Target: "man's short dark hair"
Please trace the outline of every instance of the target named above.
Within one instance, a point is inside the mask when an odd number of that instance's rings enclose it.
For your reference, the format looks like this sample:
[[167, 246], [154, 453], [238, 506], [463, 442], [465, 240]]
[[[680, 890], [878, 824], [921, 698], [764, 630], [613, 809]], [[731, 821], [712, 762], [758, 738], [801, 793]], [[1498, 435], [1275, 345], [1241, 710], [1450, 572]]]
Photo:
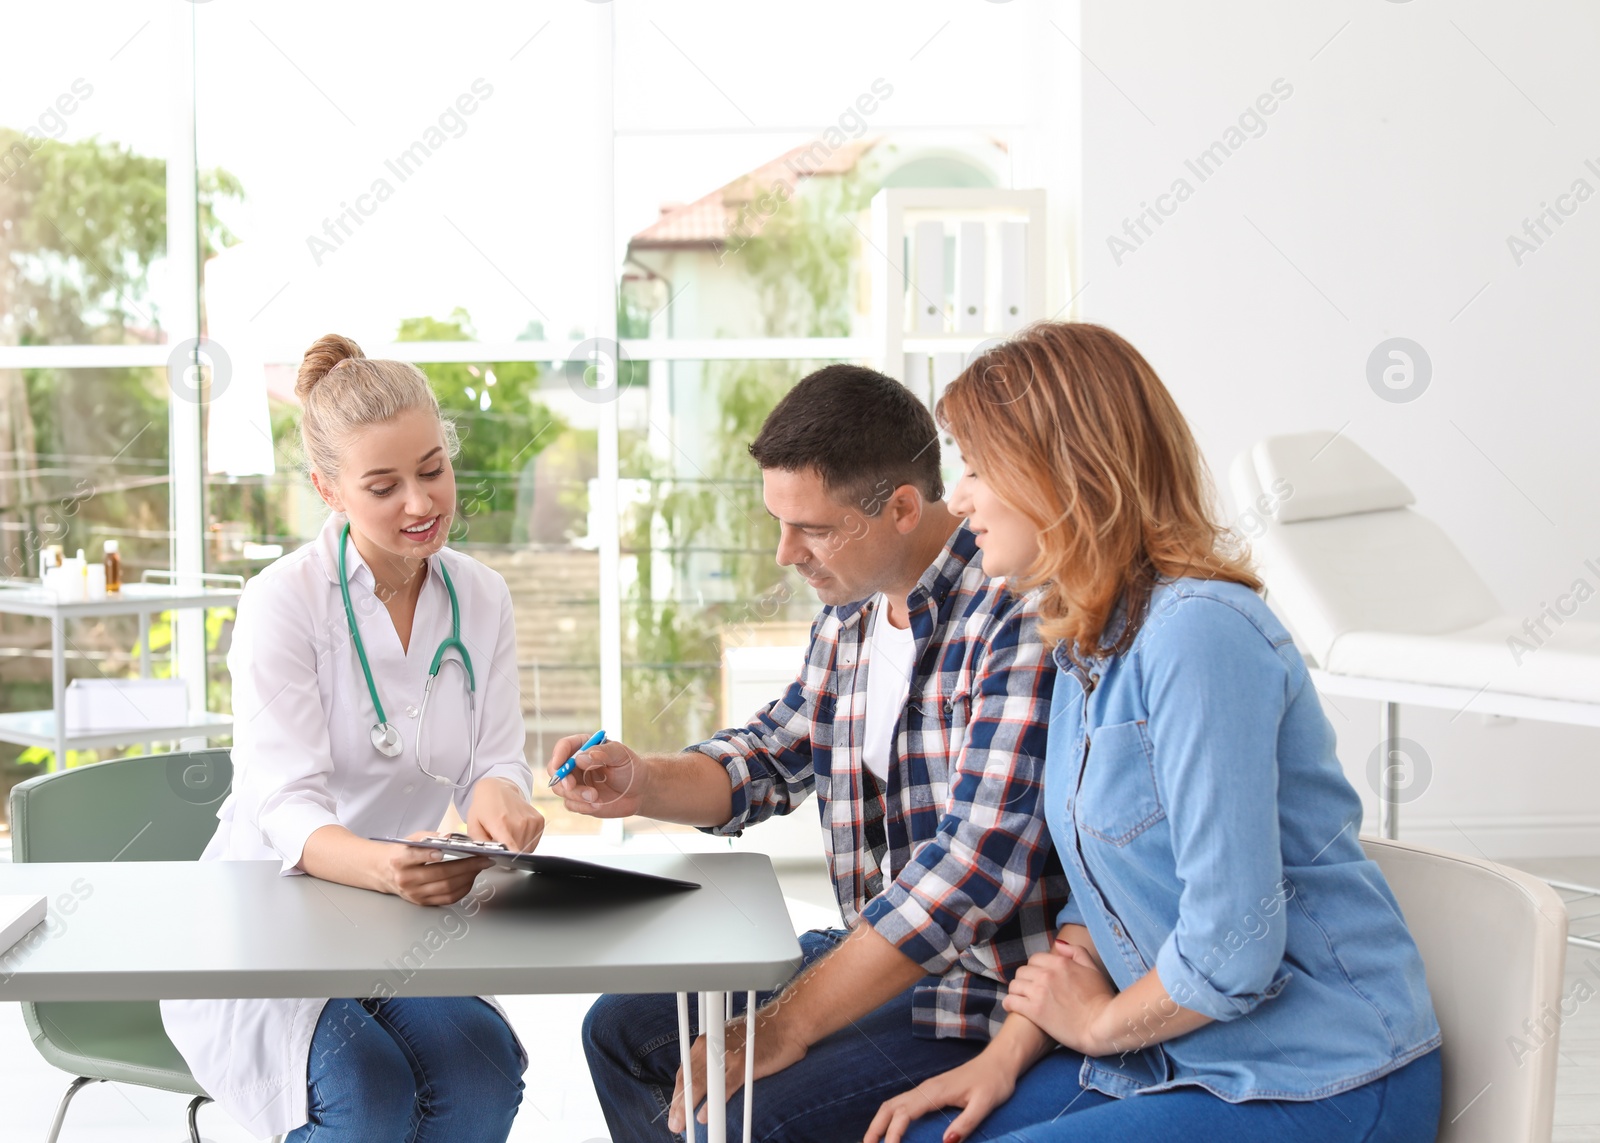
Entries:
[[896, 487], [912, 484], [929, 500], [942, 499], [939, 434], [930, 411], [906, 386], [873, 369], [837, 363], [823, 368], [802, 379], [772, 410], [749, 451], [761, 468], [793, 472], [809, 469], [817, 471], [831, 497], [860, 507], [866, 515], [875, 516]]

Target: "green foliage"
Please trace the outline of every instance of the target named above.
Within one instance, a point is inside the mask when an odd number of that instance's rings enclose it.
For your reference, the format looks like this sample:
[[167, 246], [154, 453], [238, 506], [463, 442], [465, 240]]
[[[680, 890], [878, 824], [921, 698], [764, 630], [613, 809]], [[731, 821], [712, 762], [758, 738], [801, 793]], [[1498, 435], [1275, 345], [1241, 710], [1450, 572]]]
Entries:
[[[68, 143], [32, 140], [10, 128], [0, 128], [0, 243], [0, 314], [14, 331], [15, 345], [60, 342], [118, 342], [128, 325], [158, 329], [158, 308], [149, 297], [149, 269], [166, 251], [166, 159], [143, 156], [122, 145], [93, 139]], [[200, 224], [203, 259], [236, 240], [214, 214], [217, 201], [244, 197], [238, 178], [220, 169], [202, 173], [200, 181]]]
[[[116, 343], [153, 338], [160, 319], [150, 292], [149, 268], [166, 253], [166, 160], [139, 155], [127, 147], [94, 139], [65, 143], [32, 138], [0, 127], [0, 342], [12, 344]], [[25, 539], [6, 553], [7, 570], [21, 570], [44, 542], [89, 548], [98, 523], [156, 531], [165, 526], [167, 449], [165, 377], [153, 369], [114, 368], [89, 370], [0, 370], [0, 519]], [[236, 177], [216, 169], [201, 178], [200, 220], [203, 250], [207, 255], [234, 240], [213, 210], [220, 200], [243, 197]], [[84, 458], [116, 457], [116, 465], [88, 468]]]
[[[812, 178], [735, 254], [762, 306], [766, 337], [833, 337], [849, 335], [858, 234], [849, 221], [867, 206], [875, 189], [854, 173], [839, 178]], [[775, 551], [778, 532], [761, 499], [759, 475], [746, 448], [778, 401], [806, 373], [823, 363], [791, 361], [712, 362], [707, 369], [707, 382], [718, 395], [719, 421], [710, 437], [709, 473], [720, 485], [719, 491], [701, 493], [720, 501], [721, 509], [710, 522], [735, 551]], [[732, 555], [723, 571], [736, 581], [741, 598], [752, 598], [774, 585], [770, 566], [751, 569], [751, 562]]]
[[[167, 254], [166, 162], [99, 139], [57, 143], [0, 126], [0, 344], [122, 344], [156, 340], [162, 317], [151, 290], [150, 269]], [[0, 370], [0, 521], [9, 536], [3, 571], [33, 573], [38, 548], [48, 542], [98, 553], [97, 539], [113, 530], [123, 536], [124, 565], [131, 571], [168, 560], [164, 531], [168, 517], [168, 446], [166, 377], [160, 369]], [[224, 170], [203, 171], [199, 184], [199, 225], [202, 258], [235, 241], [215, 213], [216, 204], [244, 196], [239, 180]], [[13, 701], [27, 701], [28, 682], [19, 681]]]
[[812, 178], [767, 220], [760, 232], [742, 243], [731, 257], [746, 271], [761, 301], [769, 337], [831, 337], [848, 335], [854, 298], [852, 287], [859, 241], [858, 229], [849, 222], [867, 207], [877, 188], [853, 172], [837, 178]]
[[[64, 369], [24, 370], [17, 374], [34, 437], [38, 476], [27, 485], [27, 493], [8, 503], [0, 499], [0, 517], [20, 516], [33, 548], [56, 542], [70, 552], [79, 546], [98, 554], [95, 542], [103, 526], [150, 531], [164, 530], [168, 514], [168, 444], [165, 377], [161, 370], [122, 368], [91, 370]], [[148, 553], [130, 546], [124, 553], [125, 561], [141, 562]], [[166, 544], [160, 543], [160, 562], [166, 562]], [[99, 459], [117, 457], [115, 465]], [[24, 552], [13, 553], [19, 565]]]
[[[496, 364], [432, 363], [418, 366], [428, 377], [446, 415], [455, 421], [462, 449], [455, 461], [458, 489], [458, 511], [452, 538], [485, 543], [507, 543], [513, 539], [519, 478], [567, 429], [567, 424], [537, 397], [542, 369], [534, 362], [508, 362]], [[396, 341], [476, 341], [468, 312], [457, 307], [448, 318], [416, 317], [402, 320]]]
[[[706, 382], [717, 395], [717, 420], [698, 437], [693, 465], [704, 477], [691, 482], [674, 475], [673, 465], [653, 456], [640, 435], [624, 440], [623, 471], [647, 479], [650, 496], [625, 522], [623, 549], [637, 558], [638, 578], [629, 602], [625, 658], [635, 666], [624, 677], [629, 742], [642, 749], [675, 749], [716, 726], [723, 633], [737, 637], [743, 627], [803, 610], [792, 584], [772, 563], [779, 530], [762, 503], [759, 474], [746, 449], [777, 402], [817, 362], [746, 361], [707, 363]], [[866, 207], [875, 189], [853, 175], [812, 179], [767, 220], [761, 231], [725, 255], [743, 270], [759, 300], [767, 337], [848, 335], [854, 302], [852, 288], [858, 247], [856, 229], [846, 221]], [[688, 549], [718, 550], [715, 578], [724, 584], [718, 600], [692, 602], [664, 597], [656, 582], [656, 554], [667, 554], [679, 582], [707, 573], [693, 564]]]

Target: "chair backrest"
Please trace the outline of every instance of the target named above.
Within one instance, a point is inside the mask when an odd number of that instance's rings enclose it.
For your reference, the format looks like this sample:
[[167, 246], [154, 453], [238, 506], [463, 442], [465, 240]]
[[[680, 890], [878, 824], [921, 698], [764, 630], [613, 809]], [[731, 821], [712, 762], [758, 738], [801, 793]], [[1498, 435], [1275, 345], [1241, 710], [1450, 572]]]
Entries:
[[[29, 779], [12, 789], [9, 803], [14, 862], [198, 860], [217, 828], [216, 812], [232, 786], [231, 752], [224, 748], [126, 758], [82, 766]], [[156, 1002], [53, 1001], [21, 1004], [24, 1022], [37, 1049], [48, 1062], [71, 1073], [124, 1080], [188, 1094], [204, 1093], [165, 1034]]]
[[231, 787], [232, 769], [229, 749], [222, 748], [112, 760], [31, 778], [13, 788], [9, 801], [14, 860], [20, 862], [197, 860], [217, 828], [216, 812]]
[[1566, 907], [1550, 885], [1529, 874], [1491, 862], [1406, 843], [1363, 837], [1363, 846], [1387, 879], [1420, 950], [1443, 1039], [1443, 1109], [1438, 1143], [1547, 1143], [1551, 1139], [1568, 923]]
[[1346, 437], [1325, 431], [1267, 438], [1233, 460], [1229, 480], [1242, 517], [1254, 526], [1245, 529], [1275, 610], [1295, 635], [1301, 650], [1314, 664], [1327, 664], [1334, 641], [1351, 630], [1437, 635], [1471, 627], [1501, 613], [1494, 594], [1440, 527], [1409, 508], [1414, 498], [1402, 481]]

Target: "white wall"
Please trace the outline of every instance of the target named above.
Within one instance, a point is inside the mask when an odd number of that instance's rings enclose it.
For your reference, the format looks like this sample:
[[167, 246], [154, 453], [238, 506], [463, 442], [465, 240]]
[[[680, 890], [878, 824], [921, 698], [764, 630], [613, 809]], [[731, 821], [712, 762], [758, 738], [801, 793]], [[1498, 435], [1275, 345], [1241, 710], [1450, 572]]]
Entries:
[[[1199, 6], [1177, 0], [1085, 0], [1083, 7], [1083, 200], [1077, 316], [1116, 327], [1148, 356], [1189, 415], [1219, 481], [1235, 453], [1266, 434], [1345, 426], [1343, 431], [1406, 480], [1423, 511], [1454, 537], [1512, 614], [1530, 616], [1584, 575], [1583, 560], [1600, 555], [1595, 449], [1599, 425], [1597, 275], [1600, 261], [1600, 7], [1583, 0], [1511, 5], [1484, 0], [1286, 4], [1236, 0]], [[1422, 744], [1434, 767], [1430, 786], [1402, 812], [1403, 836], [1493, 856], [1600, 851], [1600, 731], [1521, 723], [1487, 727], [1480, 717], [1408, 708], [1402, 731]], [[1383, 401], [1366, 383], [1368, 353], [1393, 335], [1420, 342], [1434, 366], [1430, 388], [1409, 403]], [[1280, 78], [1293, 92], [1204, 182], [1186, 167]], [[1331, 713], [1347, 768], [1375, 814], [1362, 770], [1379, 734], [1376, 705], [1341, 699]], [[1595, 193], [1517, 265], [1506, 239], [1581, 178]], [[1194, 192], [1119, 262], [1106, 239], [1182, 177]], [[1578, 615], [1600, 621], [1600, 599]]]

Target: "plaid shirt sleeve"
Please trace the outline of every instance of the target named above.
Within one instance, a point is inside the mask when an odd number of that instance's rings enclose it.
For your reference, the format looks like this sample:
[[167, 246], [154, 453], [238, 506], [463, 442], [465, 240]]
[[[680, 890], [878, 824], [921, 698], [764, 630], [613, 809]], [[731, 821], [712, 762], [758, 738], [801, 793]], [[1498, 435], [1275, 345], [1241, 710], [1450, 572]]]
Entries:
[[717, 836], [739, 836], [745, 827], [794, 810], [814, 790], [815, 778], [812, 763], [812, 731], [818, 710], [818, 682], [828, 673], [833, 642], [818, 637], [824, 619], [819, 619], [812, 628], [806, 666], [782, 696], [757, 712], [745, 726], [720, 731], [710, 739], [687, 749], [713, 758], [727, 770], [732, 788], [732, 815], [728, 822], [702, 831]]
[[1054, 666], [1037, 633], [1035, 600], [1029, 595], [994, 617], [972, 686], [972, 709], [962, 752], [951, 776], [948, 800], [936, 835], [918, 848], [891, 884], [864, 908], [862, 919], [930, 974], [943, 974], [969, 946], [992, 937], [1023, 903], [1044, 872], [1051, 845], [1040, 803]]

